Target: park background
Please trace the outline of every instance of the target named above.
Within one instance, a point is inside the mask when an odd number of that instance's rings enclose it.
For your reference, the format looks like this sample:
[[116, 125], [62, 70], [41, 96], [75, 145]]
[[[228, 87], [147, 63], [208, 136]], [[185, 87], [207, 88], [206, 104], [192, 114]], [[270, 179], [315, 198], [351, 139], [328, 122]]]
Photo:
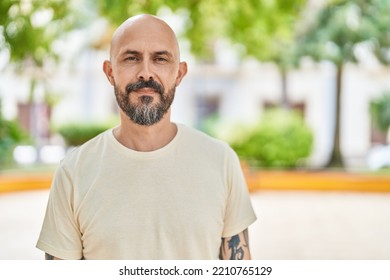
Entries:
[[173, 27], [179, 38], [182, 60], [188, 61], [189, 73], [177, 90], [172, 110], [173, 120], [196, 128], [230, 143], [240, 156], [255, 209], [259, 219], [249, 230], [254, 259], [390, 259], [390, 158], [389, 135], [390, 112], [390, 3], [386, 0], [289, 0], [228, 1], [216, 0], [179, 1], [141, 0], [134, 1], [50, 0], [3, 0], [0, 7], [0, 259], [39, 259], [43, 254], [34, 248], [42, 222], [52, 175], [58, 163], [69, 150], [102, 131], [118, 123], [116, 103], [112, 89], [102, 70], [102, 62], [108, 58], [108, 48], [113, 29], [128, 17], [140, 13], [151, 13], [162, 17]]

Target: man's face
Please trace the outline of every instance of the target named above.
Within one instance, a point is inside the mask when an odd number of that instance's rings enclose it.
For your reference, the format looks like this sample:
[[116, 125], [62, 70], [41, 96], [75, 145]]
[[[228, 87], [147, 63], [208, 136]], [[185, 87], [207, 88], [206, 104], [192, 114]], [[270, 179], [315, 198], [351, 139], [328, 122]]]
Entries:
[[[179, 54], [176, 39], [170, 29], [155, 20], [142, 20], [134, 22], [119, 32], [113, 40], [111, 51], [111, 62], [105, 62], [104, 69], [115, 89], [115, 93], [118, 104], [123, 112], [135, 123], [149, 126], [159, 122], [168, 111], [173, 101], [176, 87], [180, 82], [186, 71], [183, 74], [182, 67], [182, 63], [179, 63]], [[105, 63], [109, 63], [108, 67]]]

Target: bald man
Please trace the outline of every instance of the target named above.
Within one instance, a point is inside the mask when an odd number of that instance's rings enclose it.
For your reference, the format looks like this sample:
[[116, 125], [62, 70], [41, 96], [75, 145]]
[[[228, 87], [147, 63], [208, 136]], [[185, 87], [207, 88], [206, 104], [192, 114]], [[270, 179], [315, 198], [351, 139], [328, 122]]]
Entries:
[[109, 60], [104, 61], [103, 70], [114, 89], [115, 95], [120, 111], [120, 125], [101, 134], [71, 152], [59, 165], [52, 184], [46, 214], [37, 247], [46, 253], [46, 259], [250, 259], [247, 227], [256, 220], [237, 155], [228, 145], [193, 129], [171, 121], [170, 115], [176, 89], [187, 72], [187, 64], [180, 61], [179, 46], [174, 32], [163, 20], [150, 15], [139, 15], [126, 20], [113, 34]]

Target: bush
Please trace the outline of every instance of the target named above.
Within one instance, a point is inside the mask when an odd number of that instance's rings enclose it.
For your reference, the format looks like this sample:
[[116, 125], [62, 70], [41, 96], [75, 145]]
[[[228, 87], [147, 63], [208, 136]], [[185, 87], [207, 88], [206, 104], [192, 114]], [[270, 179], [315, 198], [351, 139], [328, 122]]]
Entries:
[[65, 125], [59, 128], [58, 131], [65, 141], [68, 146], [78, 146], [86, 142], [101, 133], [110, 128], [112, 126], [105, 124], [91, 124], [93, 123], [87, 124], [71, 124]]
[[0, 166], [6, 163], [12, 156], [12, 151], [15, 145], [19, 142], [25, 139], [26, 137], [18, 123], [14, 121], [5, 120], [2, 115], [1, 108], [1, 101], [0, 104]]
[[380, 98], [372, 100], [370, 103], [370, 112], [373, 122], [376, 127], [376, 128], [385, 133], [387, 132], [390, 126], [390, 92], [385, 92]]
[[296, 167], [300, 164], [301, 160], [309, 156], [312, 150], [313, 142], [313, 135], [311, 131], [305, 124], [301, 116], [296, 112], [279, 109], [271, 109], [266, 111], [260, 123], [252, 128], [241, 140], [231, 144], [241, 158], [251, 161], [255, 164], [266, 167], [282, 167], [287, 168]]

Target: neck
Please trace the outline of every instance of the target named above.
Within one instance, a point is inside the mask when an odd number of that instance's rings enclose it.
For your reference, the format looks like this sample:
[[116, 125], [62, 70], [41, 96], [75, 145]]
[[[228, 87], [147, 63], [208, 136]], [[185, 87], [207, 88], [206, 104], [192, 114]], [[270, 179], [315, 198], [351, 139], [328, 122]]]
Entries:
[[151, 126], [144, 126], [136, 124], [128, 119], [128, 117], [121, 112], [121, 125], [114, 129], [114, 135], [117, 140], [123, 145], [130, 149], [137, 151], [144, 152], [148, 152], [160, 149], [169, 143], [175, 136], [177, 132], [177, 128], [175, 124], [170, 121], [169, 112], [165, 115], [161, 121]]

